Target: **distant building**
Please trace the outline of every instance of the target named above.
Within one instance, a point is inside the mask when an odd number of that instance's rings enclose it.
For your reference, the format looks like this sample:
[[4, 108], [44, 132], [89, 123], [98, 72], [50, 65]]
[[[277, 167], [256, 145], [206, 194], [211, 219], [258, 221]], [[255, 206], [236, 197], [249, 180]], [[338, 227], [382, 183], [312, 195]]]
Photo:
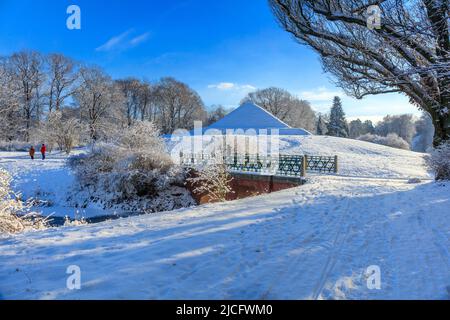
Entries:
[[254, 132], [257, 134], [265, 134], [294, 135], [311, 135], [311, 133], [304, 129], [300, 128], [293, 128], [279, 119], [263, 108], [250, 102], [246, 102], [220, 120], [214, 123], [208, 127], [203, 129], [203, 133], [211, 134], [215, 131], [224, 134], [231, 131], [242, 134]]

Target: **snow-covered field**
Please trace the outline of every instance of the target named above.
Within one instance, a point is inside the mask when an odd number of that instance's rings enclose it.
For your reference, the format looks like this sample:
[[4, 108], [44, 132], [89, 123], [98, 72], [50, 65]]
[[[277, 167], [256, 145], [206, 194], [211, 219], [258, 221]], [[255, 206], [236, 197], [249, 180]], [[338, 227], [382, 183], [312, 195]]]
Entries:
[[[450, 184], [432, 182], [424, 166], [423, 155], [357, 141], [325, 137], [303, 137], [298, 140], [287, 139], [284, 152], [304, 151], [313, 154], [336, 154], [340, 156], [341, 176], [311, 176], [309, 183], [304, 186], [267, 195], [221, 204], [212, 204], [170, 212], [122, 219], [84, 226], [58, 228], [18, 235], [0, 240], [0, 298], [9, 299], [298, 299], [450, 299]], [[16, 188], [29, 195], [39, 189], [55, 201], [53, 210], [73, 210], [64, 206], [64, 193], [73, 181], [62, 157], [50, 158], [48, 162], [31, 164], [24, 154], [0, 153], [0, 165], [12, 171], [18, 179]], [[66, 289], [67, 269], [71, 264], [81, 267], [82, 290]], [[367, 288], [365, 270], [372, 265], [380, 266], [382, 288], [371, 290]], [[420, 177], [424, 182], [417, 184], [406, 183], [410, 177]]]
[[[327, 136], [280, 136], [280, 141], [274, 140], [280, 146], [274, 150], [279, 149], [280, 154], [304, 154], [311, 155], [332, 156], [337, 155], [339, 158], [339, 175], [365, 177], [390, 178], [406, 178], [411, 177], [432, 178], [425, 170], [424, 154], [387, 147], [367, 142], [350, 139], [339, 138]], [[184, 140], [180, 138], [168, 143], [170, 150], [174, 156], [178, 155], [180, 150], [186, 153], [192, 153], [192, 151], [185, 151], [190, 149], [192, 144], [190, 139]], [[203, 153], [213, 152], [214, 147], [223, 143], [223, 138], [215, 136], [205, 136], [203, 143]]]
[[[22, 194], [22, 199], [29, 199], [31, 198], [43, 201], [42, 205], [35, 209], [46, 215], [61, 217], [70, 216], [68, 217], [82, 216], [86, 218], [101, 215], [113, 214], [93, 204], [88, 209], [77, 209], [70, 206], [66, 200], [72, 187], [76, 182], [72, 173], [67, 166], [67, 156], [63, 153], [58, 152], [47, 155], [47, 159], [43, 162], [40, 158], [40, 154], [37, 154], [35, 160], [30, 159], [27, 152], [0, 152], [0, 166], [7, 170], [14, 177], [13, 186], [14, 190]], [[76, 154], [85, 151], [77, 150], [71, 154]]]

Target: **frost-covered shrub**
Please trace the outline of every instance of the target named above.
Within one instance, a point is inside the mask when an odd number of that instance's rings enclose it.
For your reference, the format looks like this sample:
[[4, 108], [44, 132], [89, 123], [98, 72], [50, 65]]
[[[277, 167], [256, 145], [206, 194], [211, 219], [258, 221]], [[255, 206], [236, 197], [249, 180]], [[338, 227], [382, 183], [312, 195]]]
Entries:
[[450, 180], [450, 141], [442, 144], [438, 147], [433, 150], [428, 158], [428, 164], [431, 169], [435, 172], [437, 180]]
[[186, 180], [193, 186], [193, 192], [200, 195], [207, 195], [212, 202], [221, 202], [226, 201], [227, 195], [233, 192], [230, 184], [232, 180], [232, 178], [224, 164], [216, 164], [212, 163], [198, 168], [194, 168], [194, 175]]
[[31, 145], [32, 144], [23, 141], [19, 141], [14, 140], [10, 141], [0, 141], [0, 151], [28, 151]]
[[80, 191], [85, 190], [84, 205], [90, 202], [100, 202], [107, 208], [118, 207], [129, 210], [163, 211], [193, 205], [194, 201], [189, 192], [184, 186], [186, 173], [184, 169], [174, 164], [165, 149], [163, 141], [160, 137], [158, 131], [151, 122], [137, 122], [134, 126], [126, 130], [118, 136], [115, 142], [96, 144], [88, 154], [72, 157], [70, 161], [71, 165], [74, 170], [80, 185]]
[[58, 146], [59, 150], [63, 151], [69, 155], [73, 148], [81, 142], [83, 134], [87, 129], [85, 127], [78, 119], [72, 117], [64, 118], [62, 112], [58, 111], [54, 111], [49, 115], [47, 120], [41, 127], [36, 130], [35, 136], [40, 138], [39, 139], [46, 143], [50, 151], [54, 146]]
[[407, 150], [410, 150], [410, 145], [405, 140], [394, 133], [391, 133], [386, 136], [382, 136], [371, 134], [366, 134], [359, 137], [358, 140], [370, 142], [395, 148]]
[[47, 221], [35, 213], [24, 214], [29, 207], [19, 199], [10, 188], [11, 176], [4, 170], [0, 168], [0, 234], [9, 234], [32, 230], [47, 228]]

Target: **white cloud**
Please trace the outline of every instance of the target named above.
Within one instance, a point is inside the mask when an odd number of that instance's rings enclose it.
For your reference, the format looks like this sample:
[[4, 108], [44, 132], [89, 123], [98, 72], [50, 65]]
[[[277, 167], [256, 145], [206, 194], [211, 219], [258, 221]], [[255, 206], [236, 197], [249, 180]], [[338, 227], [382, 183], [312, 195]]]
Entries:
[[234, 83], [225, 82], [221, 82], [223, 83], [216, 84], [212, 84], [208, 85], [208, 88], [213, 89], [211, 88], [222, 90], [227, 90], [232, 89], [236, 86], [235, 85]]
[[241, 85], [235, 83], [227, 82], [223, 82], [216, 84], [212, 84], [208, 85], [208, 88], [211, 89], [215, 89], [224, 91], [225, 90], [232, 90], [247, 91], [251, 91], [256, 90], [256, 87], [253, 86], [249, 84]]
[[149, 38], [150, 34], [151, 33], [147, 32], [145, 33], [135, 37], [134, 38], [130, 40], [130, 44], [133, 45], [137, 45], [144, 42]]
[[130, 35], [134, 32], [133, 28], [111, 38], [106, 42], [100, 46], [96, 48], [96, 51], [103, 52], [107, 52], [112, 50], [121, 49], [125, 49], [134, 46], [138, 45], [144, 42], [149, 38], [150, 34], [149, 32], [136, 36], [130, 39]]
[[129, 30], [124, 32], [119, 35], [115, 36], [111, 38], [105, 43], [97, 48], [96, 47], [96, 51], [109, 51], [115, 48], [123, 42], [128, 36], [132, 31], [133, 30]]
[[312, 91], [304, 91], [300, 93], [300, 98], [310, 101], [331, 101], [336, 96], [342, 97], [343, 93], [339, 91], [334, 90], [330, 90], [324, 87], [320, 87]]
[[253, 91], [257, 89], [257, 88], [251, 85], [248, 84], [240, 86], [241, 89], [244, 90]]

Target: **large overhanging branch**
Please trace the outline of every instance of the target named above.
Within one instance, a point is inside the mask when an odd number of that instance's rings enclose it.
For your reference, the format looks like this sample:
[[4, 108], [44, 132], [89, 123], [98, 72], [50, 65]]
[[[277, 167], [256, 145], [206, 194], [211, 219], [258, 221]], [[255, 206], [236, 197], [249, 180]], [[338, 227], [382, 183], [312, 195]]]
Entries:
[[[374, 1], [304, 0], [270, 0], [274, 12], [283, 27], [295, 37], [299, 42], [309, 45], [321, 55], [324, 60], [343, 61], [341, 66], [332, 71], [337, 76], [361, 87], [363, 76], [377, 84], [360, 95], [402, 91], [423, 108], [430, 110], [442, 103], [442, 93], [449, 91], [442, 84], [446, 82], [450, 76], [448, 69], [448, 61], [436, 56], [435, 44], [437, 40], [431, 37], [434, 33], [425, 27], [431, 28], [431, 24], [422, 23], [414, 34], [414, 17], [426, 16], [422, 8], [410, 16], [400, 17], [405, 11], [401, 0], [396, 0], [397, 10], [390, 15], [398, 14], [398, 18], [391, 17], [383, 24], [381, 29], [368, 31], [366, 18], [345, 11], [351, 8], [350, 4], [360, 3], [360, 7], [374, 4]], [[351, 74], [364, 69], [355, 69], [350, 66], [360, 66], [366, 70], [358, 75], [352, 78]], [[392, 2], [386, 0], [378, 3], [385, 4]]]

